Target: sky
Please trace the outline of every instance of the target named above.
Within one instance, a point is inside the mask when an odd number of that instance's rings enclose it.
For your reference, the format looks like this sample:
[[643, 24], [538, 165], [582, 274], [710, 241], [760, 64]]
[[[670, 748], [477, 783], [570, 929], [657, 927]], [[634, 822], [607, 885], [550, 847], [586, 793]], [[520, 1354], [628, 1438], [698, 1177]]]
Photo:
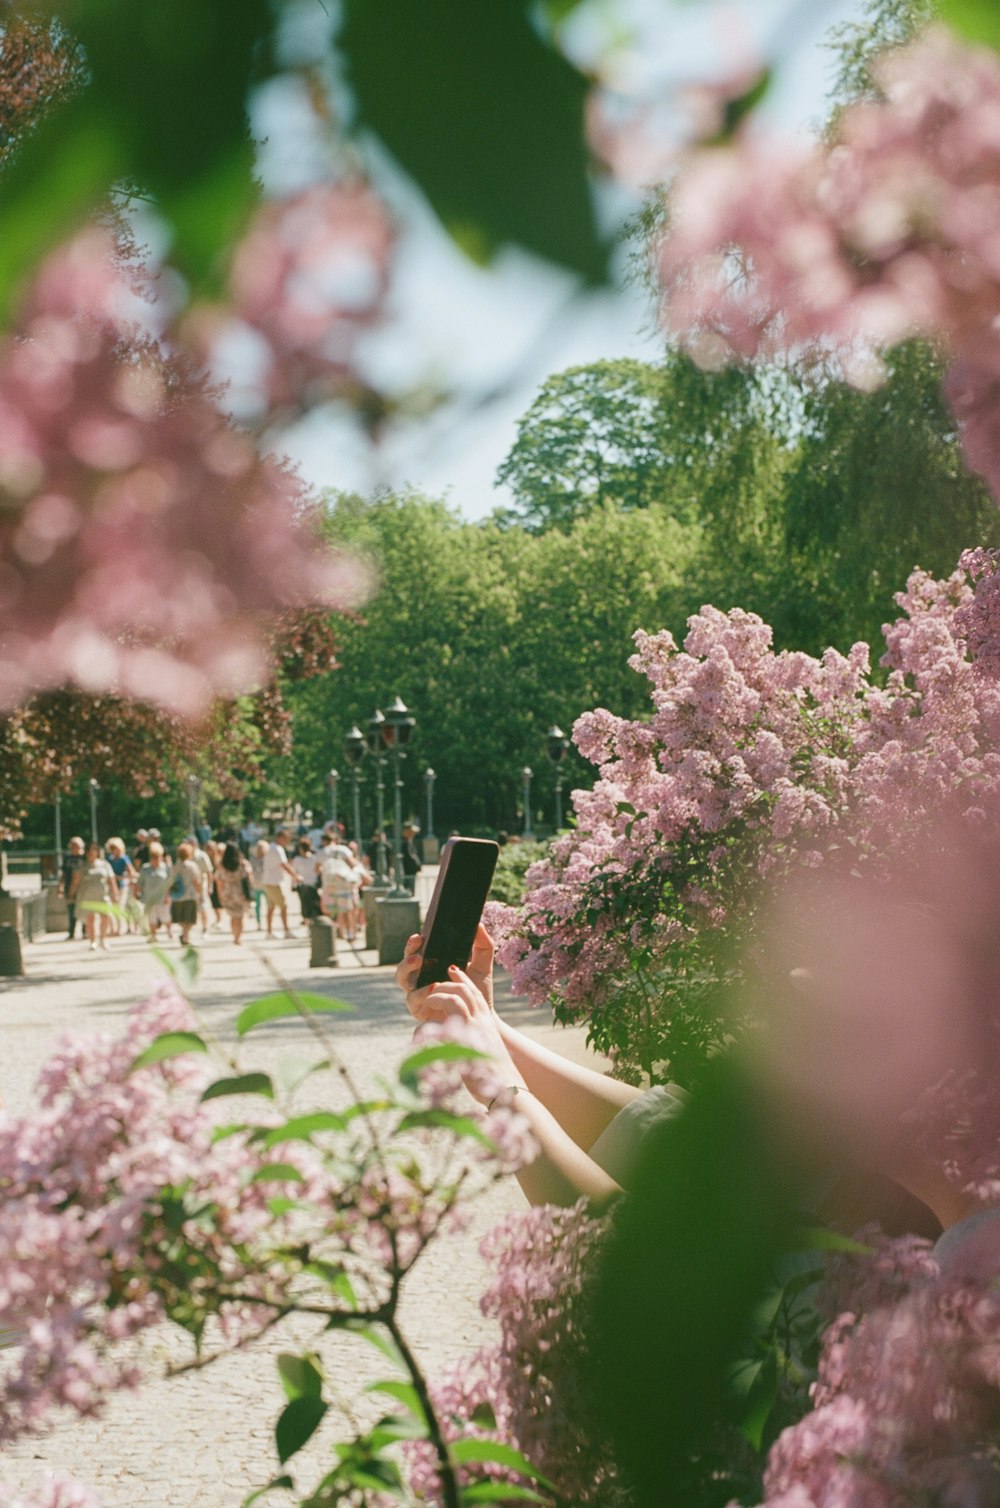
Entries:
[[[516, 424], [547, 377], [571, 366], [624, 356], [655, 361], [662, 348], [646, 294], [624, 283], [624, 254], [618, 287], [582, 295], [572, 276], [517, 250], [504, 251], [488, 270], [474, 265], [453, 245], [416, 189], [385, 162], [377, 175], [403, 230], [388, 319], [368, 343], [363, 356], [368, 374], [391, 391], [428, 391], [448, 395], [431, 414], [398, 421], [376, 450], [367, 444], [350, 418], [332, 409], [319, 410], [282, 437], [281, 445], [317, 489], [370, 490], [408, 486], [447, 499], [467, 519], [478, 519], [513, 502], [506, 489], [493, 486], [496, 470], [514, 441]], [[771, 128], [791, 132], [806, 130], [822, 120], [830, 87], [831, 56], [821, 44], [832, 26], [860, 18], [864, 0], [742, 0], [695, 4], [688, 0], [587, 0], [566, 43], [581, 62], [610, 50], [623, 91], [650, 100], [669, 100], [682, 83], [720, 79], [749, 60], [763, 58], [777, 64], [777, 81], [765, 108]], [[262, 105], [262, 131], [274, 144], [264, 178], [309, 173], [309, 161], [296, 137], [294, 102], [277, 98]], [[639, 203], [620, 195], [600, 208], [608, 220], [624, 219]]]

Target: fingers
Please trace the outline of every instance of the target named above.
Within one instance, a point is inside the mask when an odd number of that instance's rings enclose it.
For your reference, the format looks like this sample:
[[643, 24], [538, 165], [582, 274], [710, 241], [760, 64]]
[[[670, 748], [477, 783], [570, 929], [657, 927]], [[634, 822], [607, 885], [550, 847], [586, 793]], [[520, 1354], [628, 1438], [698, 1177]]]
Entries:
[[404, 947], [404, 957], [397, 967], [395, 973], [396, 983], [407, 993], [412, 990], [419, 973], [422, 962], [420, 951], [422, 940], [420, 934], [413, 934], [408, 938]]
[[492, 971], [495, 951], [495, 947], [492, 939], [480, 921], [477, 930], [471, 952], [469, 963], [470, 970], [486, 975]]

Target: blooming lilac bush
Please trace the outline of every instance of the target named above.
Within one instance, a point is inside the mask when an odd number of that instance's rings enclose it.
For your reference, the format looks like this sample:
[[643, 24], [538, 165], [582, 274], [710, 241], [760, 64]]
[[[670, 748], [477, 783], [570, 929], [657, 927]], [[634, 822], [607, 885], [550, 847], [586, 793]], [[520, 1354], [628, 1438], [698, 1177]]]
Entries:
[[1000, 305], [996, 236], [1000, 162], [995, 119], [1000, 101], [1000, 60], [993, 51], [964, 44], [943, 28], [933, 28], [913, 43], [882, 56], [874, 71], [883, 98], [852, 103], [840, 113], [828, 140], [807, 147], [767, 138], [749, 113], [730, 143], [695, 148], [683, 163], [670, 195], [669, 227], [658, 250], [665, 322], [704, 364], [808, 347], [839, 348], [848, 373], [869, 381], [872, 363], [862, 353], [917, 335], [942, 343], [952, 362], [946, 391], [962, 430], [967, 460], [1000, 498], [1000, 450], [996, 442], [1000, 355], [996, 320]]
[[[509, 1217], [484, 1239], [481, 1250], [496, 1271], [480, 1302], [484, 1315], [497, 1321], [501, 1337], [431, 1385], [431, 1394], [448, 1434], [458, 1439], [474, 1423], [483, 1440], [514, 1446], [544, 1474], [559, 1502], [610, 1508], [630, 1500], [614, 1466], [613, 1454], [594, 1411], [590, 1390], [592, 1367], [587, 1348], [587, 1303], [609, 1220], [592, 1217], [582, 1202], [570, 1210], [547, 1206]], [[442, 1503], [439, 1468], [427, 1443], [409, 1448], [411, 1483], [423, 1502]], [[517, 1481], [520, 1474], [500, 1454], [492, 1470], [497, 1483]]]
[[[40, 1429], [56, 1407], [95, 1413], [109, 1392], [141, 1380], [123, 1342], [148, 1326], [172, 1322], [193, 1337], [198, 1365], [265, 1336], [291, 1314], [313, 1315], [327, 1328], [357, 1331], [398, 1358], [402, 1374], [385, 1385], [401, 1409], [339, 1449], [339, 1462], [318, 1490], [334, 1494], [379, 1481], [390, 1494], [402, 1484], [393, 1450], [403, 1438], [428, 1438], [446, 1503], [458, 1504], [458, 1462], [469, 1460], [468, 1478], [477, 1482], [490, 1453], [449, 1441], [396, 1314], [401, 1283], [439, 1232], [463, 1216], [458, 1204], [534, 1155], [526, 1121], [512, 1109], [487, 1119], [461, 1096], [464, 1072], [492, 1094], [502, 1087], [489, 1061], [461, 1032], [432, 1028], [377, 1101], [358, 1096], [322, 1032], [321, 1013], [344, 1006], [323, 997], [276, 994], [247, 1006], [236, 1023], [240, 1038], [267, 1021], [304, 1011], [353, 1097], [344, 1110], [301, 1109], [270, 1075], [231, 1068], [222, 1080], [212, 1075], [206, 1043], [192, 1010], [171, 986], [133, 1010], [123, 1036], [65, 1042], [41, 1072], [37, 1112], [0, 1119], [0, 1304], [11, 1344], [3, 1357], [0, 1439]], [[306, 1353], [281, 1357], [279, 1365], [288, 1402], [275, 1427], [283, 1485], [294, 1486], [288, 1462], [315, 1431], [328, 1409], [320, 1359]], [[233, 1125], [220, 1112], [234, 1095], [261, 1108]], [[533, 1467], [508, 1448], [524, 1480], [533, 1477]], [[67, 1508], [90, 1499], [67, 1496]]]
[[[753, 914], [758, 877], [774, 881], [791, 866], [813, 867], [847, 843], [859, 859], [876, 855], [890, 839], [916, 832], [946, 803], [974, 823], [1000, 790], [1000, 687], [971, 653], [982, 597], [959, 569], [943, 582], [916, 570], [898, 599], [902, 616], [887, 627], [883, 685], [870, 675], [868, 646], [859, 643], [845, 656], [830, 648], [822, 658], [772, 650], [770, 630], [753, 614], [704, 608], [691, 621], [682, 651], [668, 633], [638, 633], [632, 666], [650, 679], [653, 710], [648, 721], [628, 721], [601, 709], [579, 718], [573, 733], [578, 747], [600, 772], [592, 792], [575, 792], [576, 824], [529, 873], [526, 903], [520, 913], [493, 911], [490, 920], [503, 936], [500, 954], [517, 987], [537, 1003], [551, 997], [563, 1019], [587, 1019], [596, 1044], [614, 1053], [620, 1071], [688, 1075], [731, 1031], [731, 1018], [715, 1006], [718, 984], [734, 977], [736, 944]], [[969, 556], [964, 565], [986, 572]]]

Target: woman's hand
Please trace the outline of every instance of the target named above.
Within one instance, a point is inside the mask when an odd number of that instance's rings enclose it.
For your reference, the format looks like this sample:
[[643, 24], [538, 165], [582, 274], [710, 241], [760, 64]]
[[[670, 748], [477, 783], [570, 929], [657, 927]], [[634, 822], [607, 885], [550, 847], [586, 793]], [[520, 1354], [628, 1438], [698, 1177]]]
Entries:
[[[415, 986], [423, 960], [420, 948], [422, 937], [414, 933], [406, 942], [403, 961], [396, 968], [396, 979], [406, 998], [407, 1008], [418, 1022], [440, 1021], [453, 1011], [446, 1008], [443, 1001], [435, 1001], [431, 992], [444, 986], [426, 986], [418, 991]], [[494, 944], [484, 927], [480, 923], [473, 944], [466, 977], [480, 993], [488, 1010], [493, 1011], [493, 978]]]

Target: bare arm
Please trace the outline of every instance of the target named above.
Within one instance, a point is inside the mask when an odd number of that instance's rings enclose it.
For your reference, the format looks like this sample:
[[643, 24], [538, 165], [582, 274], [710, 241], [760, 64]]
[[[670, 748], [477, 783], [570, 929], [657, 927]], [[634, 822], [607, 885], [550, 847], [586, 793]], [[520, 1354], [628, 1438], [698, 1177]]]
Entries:
[[396, 977], [407, 994], [407, 1007], [418, 1020], [442, 1020], [456, 1014], [475, 1021], [488, 1039], [492, 1053], [509, 1085], [530, 1092], [517, 1095], [517, 1108], [527, 1116], [541, 1148], [541, 1155], [517, 1176], [532, 1203], [572, 1204], [582, 1196], [604, 1205], [621, 1189], [587, 1154], [587, 1150], [620, 1110], [641, 1092], [567, 1060], [502, 1021], [492, 1007], [492, 942], [481, 927], [474, 946], [468, 976], [457, 970], [449, 982], [416, 992], [411, 988], [420, 967], [419, 937], [411, 938]]

